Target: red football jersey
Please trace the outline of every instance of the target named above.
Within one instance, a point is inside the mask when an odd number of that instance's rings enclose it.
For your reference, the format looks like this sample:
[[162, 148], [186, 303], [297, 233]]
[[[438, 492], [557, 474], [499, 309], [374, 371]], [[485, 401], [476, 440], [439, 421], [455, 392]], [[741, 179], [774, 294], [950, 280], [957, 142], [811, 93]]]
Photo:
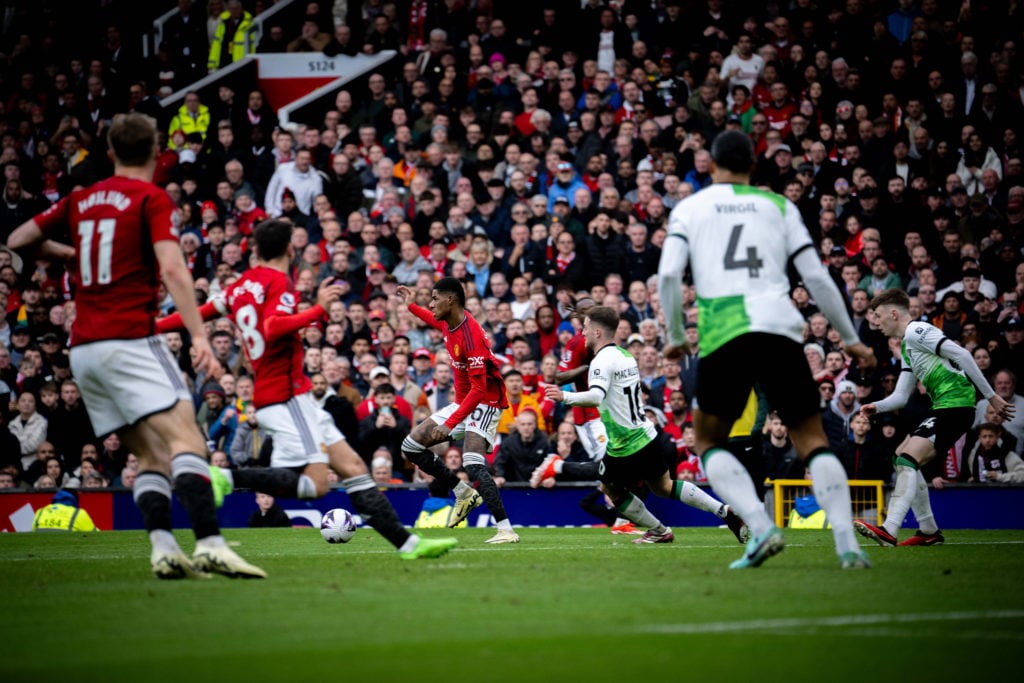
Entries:
[[[589, 363], [593, 356], [586, 346], [586, 340], [582, 333], [577, 333], [565, 346], [558, 368], [559, 372], [566, 372], [580, 367]], [[575, 406], [572, 408], [573, 422], [578, 425], [600, 418], [600, 414], [596, 407], [586, 407]], [[585, 391], [589, 389], [586, 373], [575, 381], [574, 386], [577, 391]]]
[[73, 324], [71, 339], [74, 345], [104, 340], [141, 338], [155, 334], [155, 320], [158, 310], [159, 274], [153, 244], [165, 240], [178, 241], [175, 205], [163, 189], [142, 180], [114, 176], [84, 189], [75, 191], [34, 218], [47, 238], [64, 241], [69, 237], [77, 255], [77, 263], [71, 267], [71, 282], [75, 289], [77, 316]]
[[252, 365], [254, 376], [253, 404], [258, 408], [287, 401], [294, 396], [308, 392], [312, 387], [310, 379], [303, 372], [304, 349], [297, 328], [283, 334], [272, 336], [273, 325], [267, 324], [276, 316], [295, 316], [297, 300], [292, 283], [286, 274], [274, 269], [260, 266], [246, 271], [239, 280], [227, 288], [224, 300], [219, 302], [220, 312], [233, 318], [239, 330], [245, 351]]
[[[480, 325], [467, 313], [463, 322], [451, 330], [445, 323], [437, 321], [429, 310], [414, 304], [409, 305], [410, 312], [444, 334], [446, 349], [451, 359], [456, 400], [461, 407], [449, 420], [449, 426], [457, 425], [478, 405], [495, 406], [504, 409], [508, 404], [504, 382], [500, 372], [500, 364], [492, 352], [488, 341]], [[470, 395], [474, 382], [484, 393], [471, 404], [467, 404], [466, 397]]]

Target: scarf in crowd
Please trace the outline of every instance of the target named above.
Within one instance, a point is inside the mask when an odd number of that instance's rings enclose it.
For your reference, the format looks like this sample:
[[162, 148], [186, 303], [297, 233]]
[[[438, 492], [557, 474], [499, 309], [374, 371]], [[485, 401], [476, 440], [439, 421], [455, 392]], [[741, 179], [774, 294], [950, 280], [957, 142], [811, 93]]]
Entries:
[[566, 270], [575, 257], [575, 250], [565, 257], [561, 255], [556, 256], [556, 263], [558, 270], [560, 274], [564, 274]]

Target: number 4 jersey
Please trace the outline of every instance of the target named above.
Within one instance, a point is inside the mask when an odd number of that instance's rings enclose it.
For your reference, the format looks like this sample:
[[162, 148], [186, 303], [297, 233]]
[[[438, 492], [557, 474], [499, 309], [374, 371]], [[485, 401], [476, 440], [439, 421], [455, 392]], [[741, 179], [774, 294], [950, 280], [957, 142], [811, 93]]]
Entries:
[[814, 247], [797, 207], [783, 196], [743, 185], [714, 184], [679, 203], [670, 214], [669, 236], [687, 240], [699, 311], [700, 354], [706, 356], [733, 339], [748, 332], [776, 333], [802, 343], [804, 320], [791, 302], [787, 266], [790, 258], [804, 248]]
[[71, 269], [71, 279], [79, 312], [72, 327], [72, 343], [77, 345], [104, 340], [143, 338], [155, 334], [155, 319], [158, 312], [158, 269], [153, 244], [165, 240], [178, 241], [176, 210], [171, 199], [163, 189], [144, 181], [115, 176], [81, 190], [76, 190], [36, 217], [35, 221], [47, 238], [63, 242], [69, 238], [76, 251], [76, 263]]

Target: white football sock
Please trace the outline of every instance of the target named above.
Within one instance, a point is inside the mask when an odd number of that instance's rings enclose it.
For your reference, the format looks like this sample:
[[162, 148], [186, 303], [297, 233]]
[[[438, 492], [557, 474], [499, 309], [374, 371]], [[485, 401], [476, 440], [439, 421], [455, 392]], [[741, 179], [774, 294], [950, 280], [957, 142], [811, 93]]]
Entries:
[[658, 533], [664, 533], [666, 528], [646, 507], [642, 500], [632, 494], [628, 494], [628, 498], [621, 504], [617, 507], [618, 512], [635, 524], [642, 526]]
[[917, 473], [916, 492], [911, 506], [921, 532], [929, 535], [937, 533], [938, 529], [930, 503], [930, 498], [928, 486], [922, 473], [918, 469]]
[[673, 497], [687, 505], [712, 513], [720, 518], [724, 518], [726, 514], [726, 506], [722, 503], [706, 493], [703, 489], [688, 481], [677, 481], [673, 483]]
[[821, 453], [812, 459], [809, 467], [813, 484], [813, 491], [817, 502], [825, 512], [832, 529], [837, 553], [860, 552], [853, 526], [852, 510], [848, 480], [844, 468], [836, 456], [831, 453]]
[[772, 528], [774, 524], [758, 497], [752, 480], [746, 469], [730, 451], [720, 448], [713, 448], [704, 456], [704, 465], [708, 480], [716, 494], [731, 507], [734, 512], [745, 521], [754, 536], [759, 536]]
[[897, 476], [893, 492], [890, 497], [886, 519], [883, 525], [886, 531], [895, 537], [901, 528], [916, 494], [918, 469], [902, 465], [897, 465], [896, 470]]

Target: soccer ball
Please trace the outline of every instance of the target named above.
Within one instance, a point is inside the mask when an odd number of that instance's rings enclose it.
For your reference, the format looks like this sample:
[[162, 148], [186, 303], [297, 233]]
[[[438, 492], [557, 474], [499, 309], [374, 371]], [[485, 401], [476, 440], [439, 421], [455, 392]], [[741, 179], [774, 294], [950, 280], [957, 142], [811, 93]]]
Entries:
[[320, 531], [325, 541], [332, 544], [345, 543], [351, 540], [356, 532], [357, 528], [355, 520], [351, 513], [347, 510], [342, 508], [336, 508], [325, 513], [321, 520]]

